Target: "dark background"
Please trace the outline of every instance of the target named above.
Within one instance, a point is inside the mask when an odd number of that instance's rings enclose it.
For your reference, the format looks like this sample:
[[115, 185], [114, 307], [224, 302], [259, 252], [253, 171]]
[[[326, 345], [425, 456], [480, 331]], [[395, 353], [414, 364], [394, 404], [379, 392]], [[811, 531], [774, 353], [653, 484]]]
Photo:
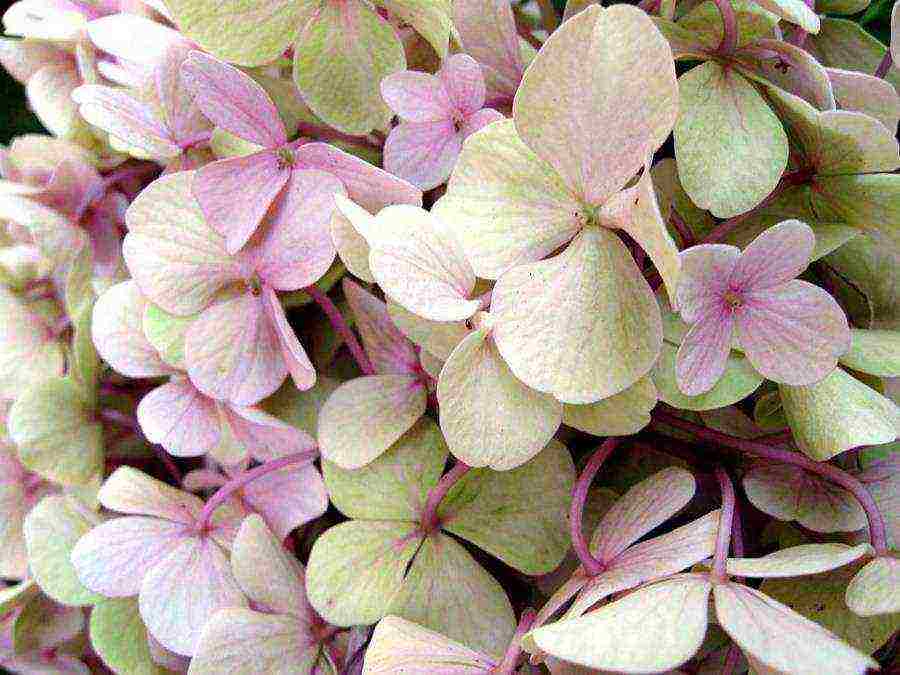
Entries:
[[[0, 143], [7, 145], [13, 136], [42, 131], [41, 125], [28, 109], [25, 97], [24, 88], [0, 68], [0, 139]], [[890, 14], [894, 0], [874, 0], [868, 9], [855, 17], [869, 32], [885, 43], [889, 42], [890, 24]], [[565, 5], [565, 0], [553, 0], [560, 14]], [[0, 2], [0, 6], [5, 10], [13, 2]]]

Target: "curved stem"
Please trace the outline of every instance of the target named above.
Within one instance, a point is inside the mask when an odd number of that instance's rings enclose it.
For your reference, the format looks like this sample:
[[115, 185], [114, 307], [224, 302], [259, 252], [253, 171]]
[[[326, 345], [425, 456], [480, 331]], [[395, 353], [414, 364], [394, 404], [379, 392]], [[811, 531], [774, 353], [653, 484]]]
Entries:
[[887, 550], [885, 524], [878, 507], [871, 495], [861, 482], [835, 465], [824, 462], [816, 462], [803, 455], [750, 440], [735, 437], [687, 421], [658, 409], [652, 415], [657, 421], [693, 434], [701, 439], [774, 461], [793, 465], [829, 480], [850, 492], [859, 502], [866, 514], [868, 522], [870, 541], [877, 555], [884, 555]]
[[573, 489], [572, 501], [570, 507], [569, 517], [570, 533], [574, 550], [586, 572], [591, 576], [595, 576], [603, 571], [605, 567], [602, 561], [597, 560], [589, 550], [589, 546], [584, 536], [582, 523], [584, 506], [591, 483], [602, 465], [618, 444], [620, 439], [611, 436], [597, 449], [586, 464]]
[[314, 461], [319, 453], [317, 448], [296, 453], [275, 459], [239, 474], [220, 487], [205, 504], [200, 516], [198, 525], [201, 531], [208, 530], [213, 513], [236, 492], [248, 484], [261, 477], [290, 465], [302, 463], [308, 463]]
[[726, 56], [732, 55], [737, 46], [737, 21], [736, 14], [730, 0], [714, 0], [715, 3], [721, 15], [723, 26], [723, 34], [719, 45], [716, 51], [719, 55]]
[[427, 532], [434, 530], [439, 524], [439, 519], [437, 513], [438, 507], [449, 491], [472, 467], [458, 459], [456, 464], [445, 474], [441, 477], [437, 485], [429, 491], [426, 501], [422, 511], [421, 522], [423, 529]]
[[521, 646], [521, 641], [524, 636], [531, 628], [534, 622], [536, 615], [535, 610], [528, 608], [523, 611], [521, 616], [514, 635], [511, 641], [502, 661], [493, 671], [499, 675], [514, 675], [522, 651]]
[[537, 0], [537, 4], [539, 9], [543, 25], [548, 35], [558, 28], [559, 24], [559, 18], [553, 5], [551, 0]]
[[339, 310], [329, 297], [316, 286], [312, 285], [304, 289], [320, 307], [327, 316], [332, 326], [345, 342], [362, 372], [366, 375], [374, 375], [376, 372], [367, 355]]
[[892, 54], [889, 49], [879, 64], [874, 74], [875, 77], [884, 78], [890, 70], [893, 64]]
[[680, 239], [682, 240], [682, 248], [687, 248], [695, 244], [694, 234], [678, 213], [673, 206], [670, 212], [669, 221], [678, 234]]
[[716, 579], [723, 580], [727, 578], [726, 566], [734, 521], [735, 501], [735, 492], [729, 476], [722, 467], [717, 467], [715, 472], [722, 494], [722, 503], [714, 557], [713, 561], [712, 574]]

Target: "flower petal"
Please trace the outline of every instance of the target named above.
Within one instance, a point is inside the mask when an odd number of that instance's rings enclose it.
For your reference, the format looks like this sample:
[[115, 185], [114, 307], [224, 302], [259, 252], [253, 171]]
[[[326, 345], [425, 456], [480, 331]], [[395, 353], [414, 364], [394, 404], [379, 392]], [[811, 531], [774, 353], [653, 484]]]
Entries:
[[323, 457], [343, 468], [356, 469], [366, 465], [379, 456], [410, 429], [426, 410], [426, 393], [423, 386], [408, 375], [378, 375], [357, 378], [344, 383], [328, 398], [320, 412], [318, 426], [318, 437]]
[[399, 329], [390, 317], [386, 304], [374, 296], [352, 280], [344, 279], [342, 286], [345, 297], [356, 320], [356, 326], [359, 331], [367, 354], [377, 374], [395, 374], [416, 375], [418, 368], [418, 358], [413, 344]]
[[482, 66], [489, 100], [498, 103], [507, 103], [512, 100], [523, 74], [525, 67], [511, 7], [507, 3], [494, 0], [457, 0], [453, 5], [453, 21], [462, 39], [464, 51], [475, 59]]
[[649, 371], [659, 355], [662, 343], [662, 326], [657, 303], [623, 243], [609, 230], [597, 227], [584, 229], [564, 252], [550, 259], [518, 266], [505, 273], [493, 289], [491, 309], [496, 318], [493, 336], [498, 349], [515, 376], [533, 388], [553, 395], [562, 402], [579, 404], [592, 403], [625, 390]]
[[812, 229], [807, 225], [797, 220], [786, 220], [766, 230], [752, 241], [742, 252], [734, 268], [730, 281], [732, 287], [748, 292], [753, 292], [775, 287], [794, 279], [807, 268], [815, 243], [815, 237]]
[[214, 401], [200, 392], [189, 380], [179, 377], [154, 389], [143, 397], [137, 407], [137, 418], [142, 430], [148, 441], [159, 444], [172, 455], [179, 457], [191, 457], [200, 456], [212, 450], [219, 441], [221, 434], [219, 415]]
[[486, 89], [481, 69], [476, 60], [467, 54], [454, 54], [445, 59], [439, 72], [438, 76], [443, 84], [453, 108], [465, 117], [473, 114], [484, 106]]
[[784, 384], [795, 385], [808, 385], [822, 380], [836, 367], [838, 357], [848, 351], [850, 346], [850, 333], [846, 316], [832, 296], [822, 289], [807, 282], [794, 279], [782, 287], [745, 296], [745, 303], [735, 315], [739, 343], [754, 367], [768, 379]]
[[246, 292], [238, 296], [221, 302], [204, 311], [190, 327], [186, 335], [185, 356], [190, 379], [201, 392], [218, 400], [225, 400], [238, 405], [252, 405], [274, 392], [284, 380], [287, 370], [277, 331], [266, 312], [261, 298]]
[[[292, 175], [289, 169], [281, 166], [279, 156], [275, 150], [265, 150], [251, 155], [228, 158], [207, 164], [198, 170], [192, 186], [193, 192], [209, 225], [225, 238], [228, 252], [234, 254], [244, 246], [258, 227]], [[238, 193], [241, 197], [235, 198]]]
[[225, 552], [209, 538], [195, 536], [183, 539], [171, 553], [151, 568], [144, 577], [139, 596], [140, 613], [152, 635], [166, 648], [183, 655], [193, 655], [202, 629], [218, 609], [246, 606], [246, 601], [233, 576]]
[[478, 301], [468, 298], [475, 287], [475, 275], [460, 245], [447, 226], [430, 213], [420, 208], [406, 205], [394, 205], [378, 213], [374, 229], [380, 232], [378, 238], [371, 243], [370, 266], [373, 274], [385, 293], [409, 310], [426, 319], [445, 322], [463, 320], [474, 314], [479, 305]]
[[726, 562], [727, 573], [731, 576], [761, 578], [766, 579], [814, 575], [842, 567], [872, 553], [870, 544], [861, 544], [853, 547], [837, 543], [825, 543], [823, 544], [803, 544], [779, 550], [759, 558], [728, 558]]
[[214, 124], [245, 140], [269, 148], [273, 148], [283, 145], [287, 139], [286, 131], [277, 109], [265, 90], [246, 74], [216, 58], [198, 51], [193, 51], [182, 67], [182, 79], [195, 91], [197, 105]]
[[247, 506], [264, 517], [265, 521], [274, 533], [283, 540], [294, 530], [324, 514], [328, 507], [328, 497], [322, 477], [317, 468], [310, 464], [288, 466], [260, 477], [245, 488], [243, 498]]
[[429, 190], [445, 182], [448, 178], [458, 158], [462, 144], [462, 138], [451, 119], [428, 122], [403, 122], [391, 130], [384, 144], [384, 165], [386, 169], [423, 190]]
[[[638, 172], [648, 156], [660, 146], [672, 129], [678, 112], [678, 94], [671, 48], [647, 14], [636, 8], [622, 5], [608, 8], [592, 6], [566, 22], [550, 36], [526, 72], [515, 98], [513, 113], [517, 130], [526, 144], [559, 172], [568, 187], [591, 204], [601, 204]], [[624, 113], [620, 101], [628, 101], [628, 113]]]
[[737, 247], [721, 244], [701, 244], [680, 252], [681, 264], [681, 273], [677, 295], [679, 312], [684, 320], [689, 323], [694, 323], [700, 320], [714, 308], [720, 306], [722, 295], [728, 288], [728, 283], [741, 252]]
[[98, 494], [98, 501], [108, 509], [127, 514], [145, 515], [193, 526], [202, 511], [203, 503], [198, 497], [170, 486], [130, 467], [124, 466], [118, 469], [105, 481]]
[[691, 396], [696, 396], [707, 392], [713, 388], [725, 372], [730, 352], [735, 323], [733, 315], [727, 307], [721, 307], [713, 310], [709, 316], [702, 318], [690, 328], [679, 347], [676, 358], [676, 377], [678, 386], [682, 393]]
[[288, 322], [283, 308], [272, 287], [266, 286], [263, 289], [265, 312], [277, 335], [283, 359], [295, 385], [302, 391], [308, 390], [314, 386], [316, 379], [316, 373], [313, 365]]
[[237, 441], [247, 448], [251, 456], [258, 461], [264, 462], [291, 454], [314, 449], [316, 444], [313, 438], [305, 432], [280, 420], [276, 417], [256, 407], [242, 407], [227, 405], [222, 407], [222, 413]]
[[410, 70], [405, 70], [388, 75], [380, 83], [381, 95], [389, 107], [405, 122], [432, 122], [450, 119], [453, 113], [452, 104], [444, 82], [438, 77], [429, 73]]

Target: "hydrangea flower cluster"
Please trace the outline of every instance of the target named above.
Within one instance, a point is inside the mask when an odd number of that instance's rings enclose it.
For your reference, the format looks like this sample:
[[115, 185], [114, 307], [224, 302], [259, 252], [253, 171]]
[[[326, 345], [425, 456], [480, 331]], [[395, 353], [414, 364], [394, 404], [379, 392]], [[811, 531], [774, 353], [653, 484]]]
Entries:
[[884, 46], [847, 18], [866, 9], [869, 0], [642, 0], [638, 5], [546, 0], [18, 0], [4, 13], [0, 62], [22, 85], [47, 134], [16, 137], [0, 156], [0, 665], [13, 673], [437, 675], [539, 673], [861, 673], [898, 668], [900, 618], [900, 152], [900, 2], [893, 7], [891, 45]]

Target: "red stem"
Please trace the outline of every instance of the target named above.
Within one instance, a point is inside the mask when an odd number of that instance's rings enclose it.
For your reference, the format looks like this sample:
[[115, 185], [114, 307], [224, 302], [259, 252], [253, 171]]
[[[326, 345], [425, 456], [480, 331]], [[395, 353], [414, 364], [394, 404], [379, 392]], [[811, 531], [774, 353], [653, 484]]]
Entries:
[[201, 131], [192, 136], [186, 138], [180, 141], [178, 145], [184, 151], [185, 151], [195, 146], [208, 144], [211, 140], [212, 134], [210, 131]]
[[723, 666], [722, 675], [732, 675], [739, 662], [741, 653], [739, 648], [733, 642], [729, 648]]
[[456, 464], [445, 474], [441, 478], [435, 487], [429, 491], [420, 521], [425, 532], [432, 532], [439, 524], [439, 519], [437, 513], [438, 507], [449, 491], [472, 467], [458, 459]]
[[569, 518], [570, 532], [574, 550], [586, 572], [592, 577], [603, 572], [605, 564], [594, 557], [584, 536], [582, 522], [584, 508], [590, 486], [594, 478], [602, 465], [619, 443], [619, 439], [615, 437], [610, 437], [597, 449], [586, 464], [573, 489], [572, 500], [570, 507]]
[[875, 77], [884, 78], [890, 70], [893, 64], [892, 53], [889, 49], [878, 66], [874, 74]]
[[338, 308], [327, 295], [315, 286], [310, 286], [304, 289], [322, 309], [327, 316], [332, 326], [345, 342], [362, 372], [366, 375], [374, 375], [376, 372], [367, 355]]
[[871, 495], [861, 482], [833, 464], [816, 462], [803, 455], [755, 441], [739, 438], [698, 425], [661, 410], [655, 410], [653, 416], [657, 421], [693, 434], [701, 439], [777, 462], [793, 465], [820, 476], [842, 487], [853, 494], [864, 510], [868, 521], [870, 541], [878, 556], [884, 555], [887, 551], [885, 524], [878, 507]]
[[520, 657], [522, 653], [521, 642], [522, 638], [531, 628], [534, 622], [536, 615], [535, 610], [528, 608], [523, 611], [521, 616], [514, 635], [505, 654], [503, 659], [494, 671], [499, 675], [514, 675]]
[[715, 3], [721, 15], [723, 26], [723, 35], [719, 45], [716, 51], [719, 55], [726, 56], [733, 54], [737, 46], [737, 21], [736, 14], [730, 0], [714, 0]]
[[677, 232], [682, 242], [682, 248], [687, 248], [694, 245], [695, 241], [693, 233], [678, 213], [673, 206], [670, 212], [669, 221]]
[[315, 460], [319, 453], [317, 448], [296, 453], [275, 459], [239, 474], [220, 487], [205, 504], [200, 516], [198, 524], [200, 531], [208, 530], [213, 513], [236, 492], [256, 479], [290, 465], [302, 463], [309, 463]]
[[722, 503], [714, 557], [713, 562], [712, 575], [719, 580], [727, 580], [726, 563], [730, 546], [732, 530], [734, 523], [735, 499], [734, 489], [730, 479], [723, 468], [717, 467], [715, 472], [722, 494]]

